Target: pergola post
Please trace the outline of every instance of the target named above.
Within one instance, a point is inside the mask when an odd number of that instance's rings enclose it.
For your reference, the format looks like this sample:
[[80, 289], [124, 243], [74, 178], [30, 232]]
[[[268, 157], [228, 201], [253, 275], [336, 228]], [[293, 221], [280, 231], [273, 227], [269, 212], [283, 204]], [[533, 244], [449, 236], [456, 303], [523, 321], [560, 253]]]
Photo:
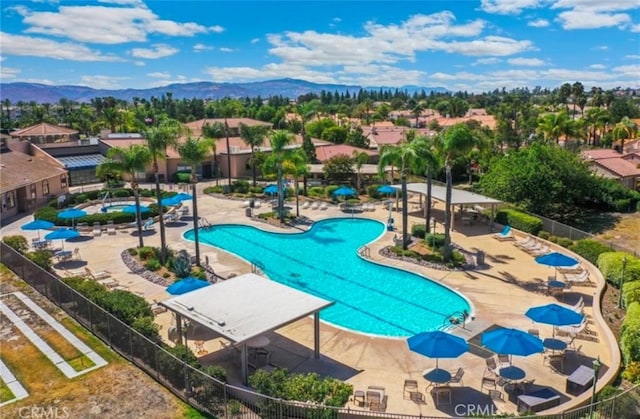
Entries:
[[496, 204], [492, 204], [491, 207], [491, 217], [489, 225], [489, 229], [491, 233], [492, 232], [494, 231], [493, 225], [494, 225], [495, 214]]
[[247, 345], [242, 343], [241, 348], [241, 354], [240, 352], [241, 360], [241, 371], [242, 383], [245, 385], [249, 384], [248, 383], [248, 364], [247, 349]]
[[320, 322], [319, 311], [315, 311], [317, 312], [314, 312], [314, 358], [319, 360], [320, 356]]
[[178, 335], [178, 344], [183, 344], [182, 321], [182, 316], [176, 312], [175, 314], [176, 316], [176, 331]]

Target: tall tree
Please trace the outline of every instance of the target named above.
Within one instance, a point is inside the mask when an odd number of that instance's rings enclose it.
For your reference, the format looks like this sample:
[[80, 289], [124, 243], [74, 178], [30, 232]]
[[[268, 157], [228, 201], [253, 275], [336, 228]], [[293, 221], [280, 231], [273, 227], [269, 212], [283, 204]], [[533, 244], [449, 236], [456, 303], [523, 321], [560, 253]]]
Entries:
[[206, 139], [195, 139], [189, 136], [186, 141], [176, 148], [183, 162], [191, 167], [191, 178], [190, 178], [192, 197], [193, 215], [193, 222], [195, 249], [195, 260], [197, 266], [201, 266], [200, 257], [199, 234], [199, 220], [197, 202], [197, 186], [198, 180], [196, 168], [206, 159], [210, 152], [211, 148], [211, 141]]
[[426, 232], [430, 232], [430, 225], [432, 201], [432, 186], [433, 174], [439, 166], [439, 160], [435, 149], [434, 148], [434, 142], [429, 137], [423, 136], [417, 136], [411, 144], [417, 153], [417, 157], [413, 163], [413, 169], [415, 173], [424, 173], [427, 178], [427, 194], [425, 198], [425, 224]]
[[136, 175], [140, 172], [144, 172], [147, 167], [152, 161], [152, 154], [148, 147], [144, 145], [134, 144], [127, 148], [115, 147], [108, 150], [107, 155], [108, 159], [96, 167], [96, 174], [101, 177], [105, 174], [114, 172], [126, 175], [129, 181], [134, 194], [136, 209], [136, 219], [140, 248], [144, 247], [142, 228], [139, 193], [139, 186]]
[[620, 140], [620, 152], [624, 154], [624, 149], [625, 139], [633, 139], [637, 132], [638, 128], [637, 124], [628, 117], [624, 116], [615, 126], [612, 132], [615, 140]]
[[445, 222], [444, 228], [445, 232], [444, 249], [443, 255], [445, 262], [450, 261], [452, 256], [451, 236], [452, 196], [453, 183], [451, 170], [454, 161], [458, 156], [462, 156], [466, 154], [474, 147], [475, 141], [473, 134], [466, 124], [456, 124], [445, 131], [440, 144], [442, 153], [445, 161], [446, 185]]
[[220, 171], [219, 170], [219, 165], [217, 159], [217, 139], [224, 138], [226, 133], [224, 125], [218, 122], [211, 124], [205, 123], [202, 128], [202, 135], [205, 139], [209, 139], [212, 145], [213, 157], [215, 168], [216, 187], [218, 185]]
[[292, 176], [294, 180], [294, 191], [296, 202], [296, 217], [299, 217], [299, 179], [302, 175], [305, 179], [309, 172], [308, 160], [306, 154], [303, 149], [300, 148], [286, 153], [284, 162], [283, 163], [283, 172]]
[[356, 169], [357, 177], [356, 190], [359, 194], [361, 190], [361, 170], [364, 164], [368, 163], [369, 156], [366, 152], [354, 150], [353, 155], [354, 164]]
[[178, 136], [186, 132], [186, 127], [174, 119], [162, 119], [157, 125], [149, 128], [144, 131], [144, 137], [153, 159], [153, 169], [158, 207], [161, 243], [160, 259], [162, 264], [166, 263], [167, 256], [167, 249], [165, 225], [162, 202], [162, 191], [160, 186], [159, 171], [159, 160], [165, 160], [167, 148], [176, 146]]
[[251, 148], [251, 160], [252, 172], [253, 186], [256, 187], [256, 180], [257, 177], [255, 155], [255, 148], [262, 145], [269, 128], [259, 125], [253, 126], [249, 126], [244, 124], [240, 124], [240, 136], [246, 145]]
[[263, 166], [263, 170], [270, 172], [275, 172], [277, 177], [278, 199], [278, 207], [277, 209], [279, 217], [281, 223], [284, 222], [285, 213], [284, 208], [283, 173], [283, 164], [285, 160], [287, 151], [286, 148], [293, 140], [293, 135], [287, 131], [281, 130], [275, 130], [269, 137], [271, 152], [267, 158]]

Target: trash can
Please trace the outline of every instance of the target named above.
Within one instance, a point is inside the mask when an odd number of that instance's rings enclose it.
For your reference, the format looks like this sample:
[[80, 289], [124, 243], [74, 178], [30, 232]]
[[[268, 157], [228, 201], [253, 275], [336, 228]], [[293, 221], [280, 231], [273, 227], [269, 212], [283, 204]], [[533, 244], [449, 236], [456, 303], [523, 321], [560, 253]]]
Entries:
[[485, 264], [485, 255], [484, 251], [480, 250], [478, 250], [476, 254], [476, 264], [477, 266], [481, 266]]
[[249, 207], [245, 209], [245, 213], [247, 217], [251, 217], [252, 215], [252, 208]]

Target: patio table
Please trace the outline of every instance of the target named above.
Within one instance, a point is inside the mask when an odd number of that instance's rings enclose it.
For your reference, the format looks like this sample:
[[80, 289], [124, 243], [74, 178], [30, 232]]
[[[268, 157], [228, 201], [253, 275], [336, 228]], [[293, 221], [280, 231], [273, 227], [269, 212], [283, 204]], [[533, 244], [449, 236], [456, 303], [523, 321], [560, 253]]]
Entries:
[[510, 367], [501, 368], [499, 371], [499, 376], [504, 378], [510, 381], [516, 381], [524, 379], [527, 376], [524, 370], [518, 367], [514, 366], [508, 366]]
[[446, 370], [437, 368], [432, 370], [425, 370], [423, 373], [423, 377], [433, 385], [438, 384], [443, 384], [449, 382], [451, 379], [451, 374]]
[[566, 349], [568, 345], [567, 344], [567, 343], [559, 339], [551, 338], [546, 338], [543, 342], [544, 347], [553, 351], [562, 351]]

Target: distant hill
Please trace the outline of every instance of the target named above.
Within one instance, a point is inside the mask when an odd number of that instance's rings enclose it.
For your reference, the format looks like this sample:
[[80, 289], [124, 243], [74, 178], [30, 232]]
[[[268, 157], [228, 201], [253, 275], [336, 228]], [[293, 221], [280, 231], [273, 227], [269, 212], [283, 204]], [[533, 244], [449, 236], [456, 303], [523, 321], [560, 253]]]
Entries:
[[[260, 96], [264, 98], [271, 96], [280, 96], [295, 99], [304, 94], [313, 93], [319, 93], [323, 91], [344, 93], [348, 92], [352, 94], [356, 93], [361, 89], [370, 90], [389, 89], [395, 91], [396, 87], [364, 87], [352, 85], [326, 84], [320, 84], [294, 79], [287, 78], [281, 79], [247, 83], [224, 83], [202, 82], [179, 84], [171, 84], [166, 86], [146, 89], [119, 89], [115, 90], [101, 89], [95, 89], [84, 86], [59, 86], [20, 82], [16, 83], [0, 83], [0, 100], [9, 99], [13, 105], [20, 101], [28, 102], [33, 101], [40, 103], [55, 103], [64, 98], [79, 102], [89, 102], [92, 98], [110, 96], [120, 99], [130, 101], [135, 97], [149, 99], [153, 97], [158, 97], [169, 92], [177, 99], [217, 99], [225, 97], [239, 98]], [[408, 86], [397, 88], [401, 90], [406, 90], [411, 94], [424, 90], [428, 95], [431, 91], [440, 92], [448, 91], [441, 87], [426, 87]]]

